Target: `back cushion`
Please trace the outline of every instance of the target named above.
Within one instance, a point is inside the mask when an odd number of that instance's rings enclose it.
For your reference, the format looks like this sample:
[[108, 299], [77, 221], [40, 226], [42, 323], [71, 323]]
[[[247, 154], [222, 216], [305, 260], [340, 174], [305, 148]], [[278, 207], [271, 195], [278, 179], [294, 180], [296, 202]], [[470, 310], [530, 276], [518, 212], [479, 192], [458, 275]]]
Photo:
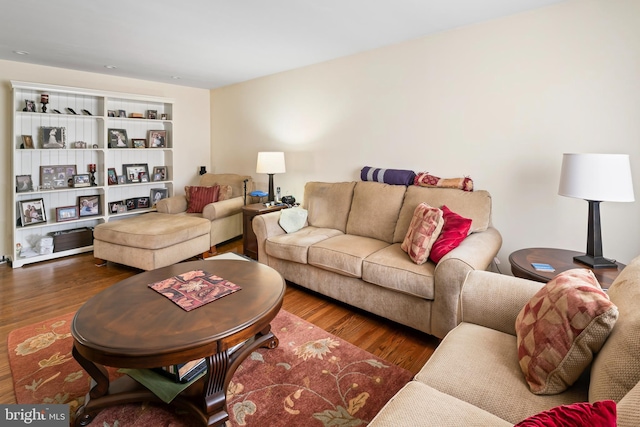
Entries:
[[[391, 185], [374, 182], [357, 182], [354, 191], [353, 200], [346, 229], [348, 234], [356, 235], [378, 239], [393, 244], [394, 233], [399, 213], [407, 187], [400, 185]], [[400, 242], [405, 238], [404, 234]], [[410, 215], [413, 216], [413, 210]]]
[[227, 185], [231, 186], [231, 196], [228, 198], [241, 197], [244, 195], [244, 180], [247, 179], [247, 193], [253, 191], [253, 181], [251, 176], [247, 176], [229, 173], [230, 174], [219, 174], [207, 173], [200, 176], [199, 181], [199, 186]]
[[608, 290], [609, 299], [618, 307], [619, 315], [618, 320], [604, 345], [596, 356], [592, 365], [589, 398], [591, 402], [598, 400], [612, 399], [618, 401], [628, 393], [640, 380], [640, 271], [640, 257], [637, 257], [622, 271]]
[[401, 243], [406, 234], [414, 212], [416, 208], [420, 203], [425, 202], [431, 206], [440, 208], [444, 205], [461, 216], [472, 220], [470, 233], [482, 231], [486, 230], [491, 223], [491, 195], [486, 191], [482, 190], [470, 192], [456, 189], [442, 188], [434, 188], [415, 186], [408, 186], [407, 190], [397, 223], [393, 239], [393, 243]]
[[335, 229], [345, 233], [347, 221], [352, 201], [355, 182], [326, 183], [322, 182], [308, 182], [305, 187], [303, 206], [308, 210], [308, 224], [315, 227]]

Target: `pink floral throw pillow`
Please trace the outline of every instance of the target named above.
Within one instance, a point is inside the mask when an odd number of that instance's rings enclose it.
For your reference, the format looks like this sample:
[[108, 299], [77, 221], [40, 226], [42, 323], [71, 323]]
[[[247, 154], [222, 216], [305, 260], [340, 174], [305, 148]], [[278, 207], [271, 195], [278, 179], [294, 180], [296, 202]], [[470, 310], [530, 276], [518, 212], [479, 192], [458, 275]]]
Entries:
[[444, 222], [442, 210], [432, 207], [425, 203], [421, 203], [416, 207], [408, 230], [401, 247], [403, 251], [407, 252], [410, 258], [418, 265], [423, 264], [427, 261], [432, 247], [441, 232]]
[[590, 364], [593, 358], [593, 354], [600, 350], [618, 318], [618, 310], [601, 288], [592, 271], [585, 269], [572, 269], [559, 274], [538, 291], [519, 313], [515, 325], [517, 340], [519, 363], [531, 390], [534, 394], [547, 395], [560, 393], [573, 384]]

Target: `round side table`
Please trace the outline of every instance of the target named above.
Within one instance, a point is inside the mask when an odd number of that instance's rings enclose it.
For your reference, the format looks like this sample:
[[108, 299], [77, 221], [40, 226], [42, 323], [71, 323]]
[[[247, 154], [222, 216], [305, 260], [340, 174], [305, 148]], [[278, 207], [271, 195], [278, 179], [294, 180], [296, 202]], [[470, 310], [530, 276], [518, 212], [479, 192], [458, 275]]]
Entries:
[[[593, 269], [584, 264], [574, 261], [572, 257], [581, 255], [584, 253], [569, 250], [550, 248], [527, 248], [513, 252], [509, 257], [512, 272], [514, 276], [528, 279], [540, 282], [547, 282], [554, 278], [557, 274], [570, 269], [579, 268], [586, 268], [593, 271], [602, 288], [608, 289], [620, 272], [627, 265], [616, 262], [618, 268], [603, 268]], [[531, 263], [544, 263], [549, 264], [556, 270], [552, 272], [540, 271], [535, 270]]]

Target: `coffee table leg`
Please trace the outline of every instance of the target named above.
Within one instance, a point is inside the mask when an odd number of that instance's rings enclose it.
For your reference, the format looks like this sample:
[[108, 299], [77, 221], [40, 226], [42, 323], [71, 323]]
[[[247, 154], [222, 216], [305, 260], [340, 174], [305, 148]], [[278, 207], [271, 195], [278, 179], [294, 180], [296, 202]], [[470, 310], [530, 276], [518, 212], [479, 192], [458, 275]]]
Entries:
[[93, 418], [93, 414], [85, 413], [85, 408], [91, 399], [96, 399], [105, 395], [109, 389], [109, 378], [107, 370], [102, 366], [94, 363], [83, 357], [74, 346], [72, 350], [72, 356], [91, 377], [95, 381], [95, 385], [91, 388], [85, 400], [84, 405], [77, 410], [75, 424], [77, 426], [84, 426], [89, 424]]
[[226, 391], [230, 381], [241, 362], [257, 348], [262, 347], [272, 349], [277, 347], [279, 343], [278, 339], [271, 331], [269, 326], [255, 336], [254, 340], [247, 341], [244, 345], [232, 352], [225, 351], [212, 355], [207, 358], [208, 371], [209, 375], [204, 389], [205, 395], [205, 408], [208, 419], [208, 426], [214, 426], [221, 425], [229, 419], [226, 403]]

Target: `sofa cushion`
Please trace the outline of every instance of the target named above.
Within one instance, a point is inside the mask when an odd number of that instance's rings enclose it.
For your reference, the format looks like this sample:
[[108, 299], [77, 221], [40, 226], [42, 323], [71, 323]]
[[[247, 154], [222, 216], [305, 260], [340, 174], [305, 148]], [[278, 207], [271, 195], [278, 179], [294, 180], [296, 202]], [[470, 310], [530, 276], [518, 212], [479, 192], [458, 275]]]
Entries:
[[430, 174], [426, 172], [419, 172], [414, 179], [414, 185], [428, 187], [456, 188], [465, 191], [473, 191], [473, 182], [470, 177], [454, 178], [441, 178]]
[[362, 279], [367, 282], [375, 284], [385, 288], [391, 289], [421, 298], [429, 300], [434, 300], [434, 275], [435, 265], [430, 262], [418, 265], [410, 260], [406, 253], [402, 250], [399, 243], [395, 243], [376, 252], [365, 258], [363, 262]]
[[299, 230], [305, 225], [307, 218], [308, 214], [307, 210], [302, 208], [296, 207], [297, 208], [285, 209], [280, 211], [279, 225], [284, 229], [286, 233], [291, 233], [295, 232]]
[[393, 243], [402, 242], [409, 226], [414, 210], [419, 203], [425, 202], [432, 206], [439, 208], [445, 204], [449, 209], [466, 218], [470, 218], [472, 222], [470, 233], [482, 231], [486, 230], [490, 226], [491, 214], [491, 196], [487, 191], [481, 190], [470, 192], [455, 189], [422, 187], [416, 186], [408, 186], [397, 222]]
[[542, 412], [517, 423], [515, 427], [582, 427], [587, 426], [610, 427], [616, 427], [616, 403], [611, 400], [606, 400], [593, 403], [581, 402], [568, 405], [562, 405]]
[[591, 369], [591, 379], [589, 391], [589, 400], [594, 401], [608, 399], [619, 401], [640, 381], [640, 332], [640, 310], [638, 310], [638, 301], [640, 301], [640, 257], [637, 257], [623, 269], [607, 292], [610, 299], [619, 309], [619, 318], [604, 345], [596, 356]]
[[416, 208], [406, 235], [400, 248], [407, 253], [412, 261], [419, 265], [426, 262], [430, 254], [431, 249], [434, 243], [439, 236], [444, 223], [443, 214], [442, 210], [432, 207], [425, 203], [420, 203]]
[[410, 381], [388, 402], [369, 424], [369, 427], [442, 426], [477, 426], [506, 427], [512, 424], [492, 414], [464, 401], [448, 395], [417, 381]]
[[231, 186], [231, 198], [236, 197], [244, 197], [244, 192], [245, 180], [247, 187], [247, 193], [253, 192], [253, 180], [251, 176], [245, 175], [241, 175], [230, 173], [216, 174], [210, 173], [206, 173], [200, 176], [198, 184], [200, 186], [229, 185]]
[[355, 186], [351, 208], [346, 228], [346, 233], [381, 240], [389, 244], [393, 242], [394, 233], [398, 216], [404, 197], [406, 187], [372, 182], [358, 182]]
[[447, 334], [434, 353], [414, 379], [422, 382], [440, 391], [479, 407], [514, 424], [527, 417], [556, 406], [587, 400], [587, 387], [588, 375], [584, 375], [576, 384], [563, 393], [552, 395], [535, 395], [531, 393], [518, 364], [516, 337], [509, 334], [475, 324], [463, 322]]
[[314, 244], [335, 236], [344, 234], [336, 229], [320, 228], [308, 226], [294, 233], [277, 235], [268, 238], [265, 244], [265, 250], [268, 255], [281, 259], [298, 263], [307, 264], [309, 247]]
[[202, 213], [203, 208], [208, 204], [218, 201], [219, 187], [220, 186], [216, 185], [211, 187], [193, 186], [185, 186], [185, 192], [188, 206], [187, 207], [187, 213]]
[[375, 168], [366, 166], [361, 169], [360, 177], [362, 181], [372, 181], [385, 183], [395, 185], [405, 185], [403, 186], [413, 185], [416, 174], [410, 170]]
[[308, 256], [308, 263], [317, 267], [327, 270], [346, 276], [360, 278], [362, 275], [362, 264], [364, 259], [373, 253], [389, 245], [380, 240], [359, 236], [346, 234], [337, 236], [324, 240], [309, 247]]
[[584, 370], [590, 365], [594, 353], [598, 352], [609, 334], [618, 317], [618, 310], [600, 287], [592, 271], [587, 269], [572, 269], [559, 274], [539, 290], [523, 308], [516, 318], [516, 331], [519, 363], [532, 392], [536, 394], [555, 394], [563, 391], [577, 380]]
[[470, 229], [472, 221], [471, 219], [465, 218], [452, 211], [446, 206], [442, 206], [441, 209], [443, 213], [444, 224], [441, 232], [431, 249], [429, 257], [436, 264], [449, 252], [459, 246], [462, 241], [466, 238]]
[[309, 225], [319, 228], [324, 228], [335, 229], [345, 233], [349, 213], [352, 201], [355, 182], [323, 183], [325, 182], [308, 182], [305, 186], [303, 207], [308, 210], [308, 221]]
[[231, 185], [223, 184], [219, 184], [219, 190], [218, 201], [220, 201], [227, 200], [232, 198], [232, 187]]

